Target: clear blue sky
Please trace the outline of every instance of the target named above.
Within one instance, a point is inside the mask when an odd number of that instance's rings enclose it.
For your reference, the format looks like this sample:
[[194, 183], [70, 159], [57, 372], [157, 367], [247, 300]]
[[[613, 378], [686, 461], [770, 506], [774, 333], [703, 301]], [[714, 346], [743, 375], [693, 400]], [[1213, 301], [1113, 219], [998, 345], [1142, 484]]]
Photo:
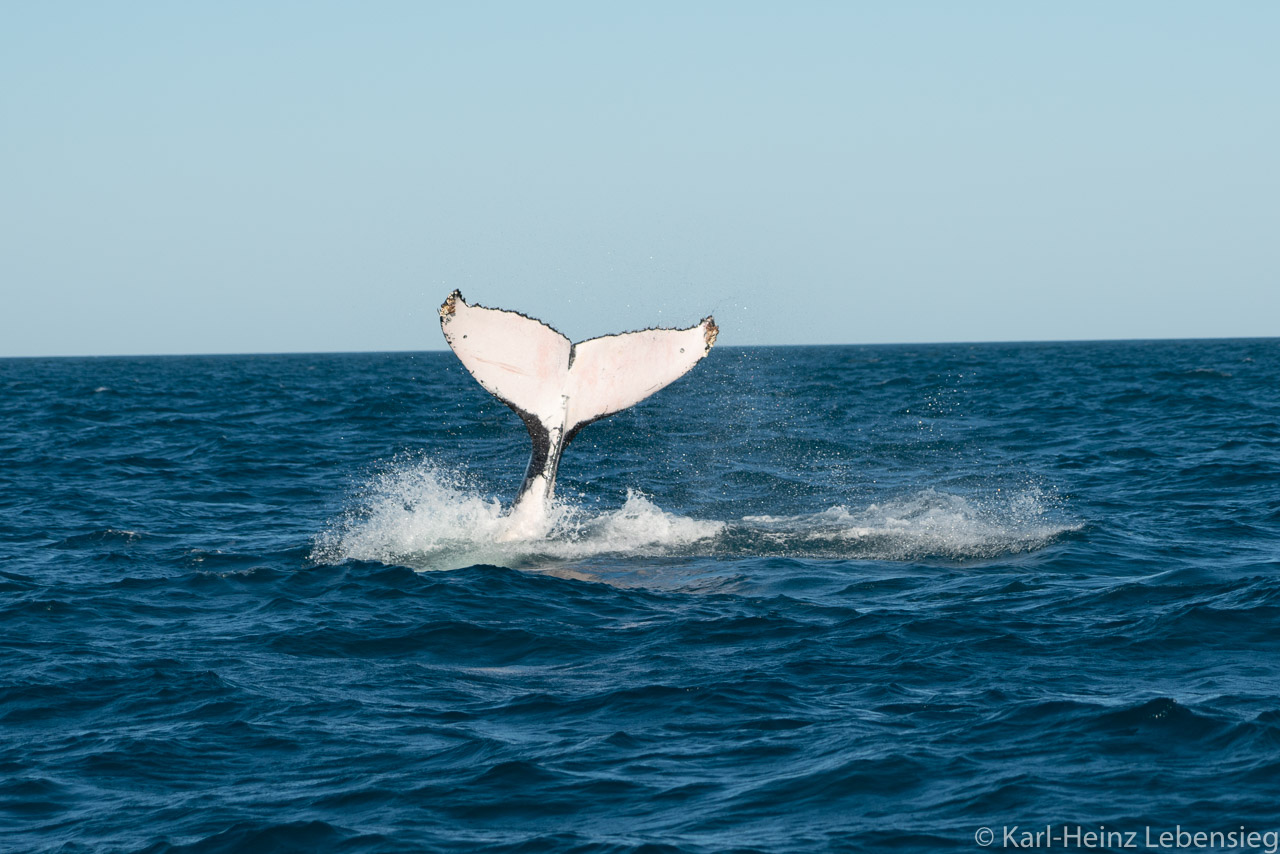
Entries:
[[308, 2], [5, 3], [0, 30], [0, 355], [439, 349], [443, 345], [434, 310], [454, 287], [481, 304], [520, 308], [579, 338], [652, 324], [687, 325], [714, 310], [727, 344], [830, 343], [1280, 335], [1280, 4], [1269, 2], [538, 3]]

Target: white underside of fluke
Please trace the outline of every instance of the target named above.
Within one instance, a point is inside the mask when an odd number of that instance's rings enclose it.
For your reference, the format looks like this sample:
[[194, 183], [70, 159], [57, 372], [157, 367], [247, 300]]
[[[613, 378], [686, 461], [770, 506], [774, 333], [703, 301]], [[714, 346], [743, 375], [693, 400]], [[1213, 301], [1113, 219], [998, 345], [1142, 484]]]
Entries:
[[719, 330], [710, 316], [689, 329], [648, 329], [595, 338], [576, 344], [546, 324], [515, 312], [467, 304], [458, 290], [453, 292], [439, 309], [443, 334], [453, 350], [479, 383], [522, 417], [533, 441], [533, 451], [521, 490], [507, 518], [511, 520], [503, 539], [544, 537], [551, 523], [548, 511], [560, 458], [565, 446], [582, 426], [636, 404], [682, 376], [709, 352]]

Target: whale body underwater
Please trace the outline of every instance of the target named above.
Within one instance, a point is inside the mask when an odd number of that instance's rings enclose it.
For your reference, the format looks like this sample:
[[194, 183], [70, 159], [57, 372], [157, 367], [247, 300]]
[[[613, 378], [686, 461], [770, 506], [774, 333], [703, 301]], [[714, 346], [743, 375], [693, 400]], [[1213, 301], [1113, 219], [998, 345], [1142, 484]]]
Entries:
[[457, 289], [444, 302], [439, 311], [442, 332], [453, 351], [478, 383], [519, 415], [529, 432], [533, 447], [522, 485], [507, 517], [509, 522], [501, 538], [507, 540], [543, 537], [550, 526], [549, 504], [554, 495], [556, 475], [563, 451], [583, 427], [638, 403], [684, 375], [708, 354], [719, 332], [711, 315], [686, 329], [654, 328], [603, 336], [576, 343], [544, 322], [513, 311], [468, 304]]

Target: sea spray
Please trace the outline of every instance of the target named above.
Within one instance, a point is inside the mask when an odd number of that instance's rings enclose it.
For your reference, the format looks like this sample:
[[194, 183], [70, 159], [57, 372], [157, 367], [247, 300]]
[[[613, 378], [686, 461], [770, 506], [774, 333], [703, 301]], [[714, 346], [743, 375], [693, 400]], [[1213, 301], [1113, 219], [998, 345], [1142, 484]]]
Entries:
[[653, 497], [628, 487], [622, 506], [612, 507], [561, 497], [550, 505], [549, 533], [544, 537], [505, 541], [503, 505], [480, 489], [476, 479], [429, 459], [399, 459], [373, 476], [353, 495], [353, 506], [317, 538], [313, 556], [318, 563], [352, 559], [399, 563], [427, 571], [487, 563], [535, 568], [540, 564], [560, 567], [610, 554], [627, 559], [660, 557], [779, 556], [795, 558], [903, 560], [933, 557], [968, 560], [1037, 550], [1081, 525], [1063, 513], [1036, 487], [986, 495], [958, 495], [929, 488], [860, 507], [841, 504], [817, 512], [784, 516], [751, 515], [735, 520], [698, 519], [662, 510]]

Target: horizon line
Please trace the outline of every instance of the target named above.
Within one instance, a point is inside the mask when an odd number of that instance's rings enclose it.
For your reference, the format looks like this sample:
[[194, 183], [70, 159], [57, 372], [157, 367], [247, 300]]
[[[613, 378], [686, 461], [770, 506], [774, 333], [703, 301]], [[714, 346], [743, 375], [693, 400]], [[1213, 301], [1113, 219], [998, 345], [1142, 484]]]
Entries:
[[[790, 349], [828, 347], [856, 347], [961, 346], [1090, 344], [1106, 343], [1117, 344], [1242, 341], [1267, 341], [1280, 340], [1280, 335], [1272, 336], [1213, 336], [1191, 337], [1045, 339], [970, 340], [845, 343], [771, 344], [726, 344], [714, 349]], [[235, 357], [258, 356], [314, 356], [440, 353], [451, 352], [448, 347], [418, 349], [360, 350], [293, 350], [271, 351], [195, 352], [79, 354], [11, 355], [0, 356], [0, 361], [27, 359], [118, 359]]]

